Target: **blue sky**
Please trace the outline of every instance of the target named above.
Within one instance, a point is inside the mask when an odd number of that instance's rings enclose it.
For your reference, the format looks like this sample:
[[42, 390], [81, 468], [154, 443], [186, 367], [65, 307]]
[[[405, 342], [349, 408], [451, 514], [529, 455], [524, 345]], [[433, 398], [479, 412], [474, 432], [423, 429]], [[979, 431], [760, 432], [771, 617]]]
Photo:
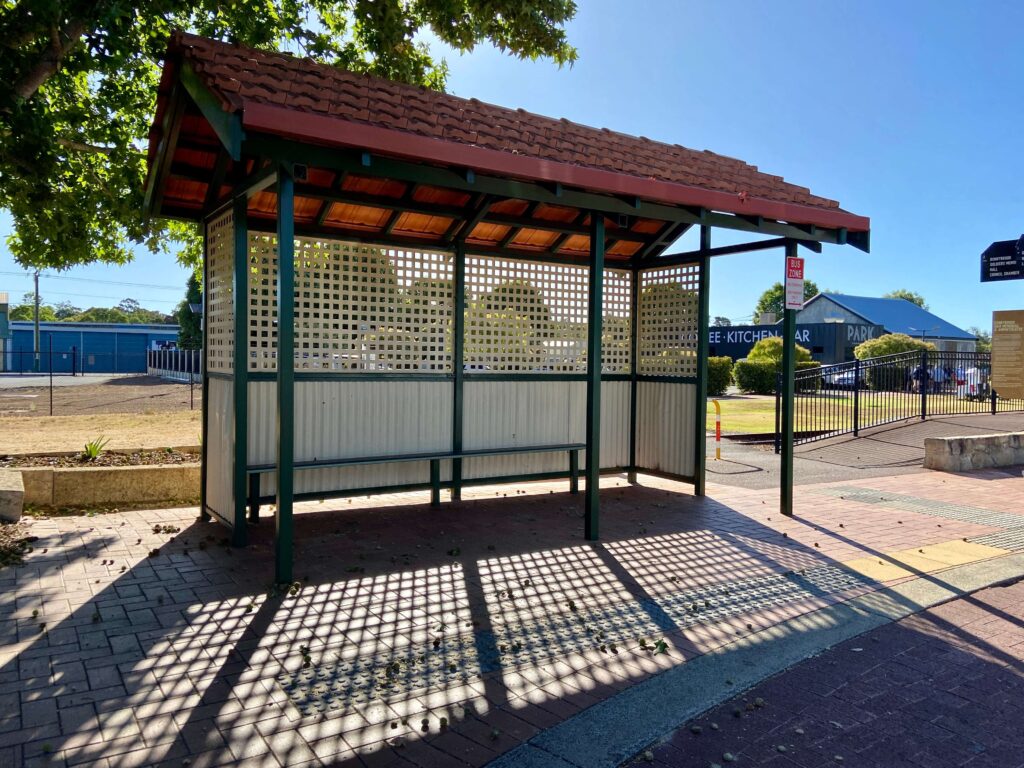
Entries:
[[[872, 254], [828, 245], [822, 255], [807, 253], [806, 275], [820, 286], [852, 294], [876, 295], [901, 286], [923, 293], [935, 313], [960, 326], [989, 326], [992, 310], [1024, 307], [1024, 282], [979, 283], [979, 253], [993, 240], [1017, 238], [1024, 230], [1024, 56], [1020, 42], [1024, 5], [1010, 2], [958, 3], [910, 2], [678, 2], [583, 0], [569, 33], [581, 56], [576, 66], [559, 70], [548, 62], [521, 62], [484, 47], [469, 55], [445, 54], [451, 69], [449, 88], [456, 94], [737, 157], [840, 202], [844, 208], [872, 218]], [[181, 296], [186, 276], [171, 257], [141, 253], [132, 266], [76, 268], [68, 276], [165, 287], [136, 287], [59, 279], [42, 281], [45, 300], [67, 299], [78, 305], [111, 304], [128, 295], [153, 308], [168, 310]], [[783, 276], [781, 252], [721, 257], [713, 263], [711, 312], [737, 321], [749, 317], [760, 291]], [[0, 288], [18, 299], [32, 281], [8, 274], [19, 269], [0, 245]], [[740, 239], [716, 230], [715, 243], [726, 244]], [[676, 246], [682, 251], [696, 246], [689, 236]], [[0, 235], [9, 232], [9, 219], [0, 219]]]

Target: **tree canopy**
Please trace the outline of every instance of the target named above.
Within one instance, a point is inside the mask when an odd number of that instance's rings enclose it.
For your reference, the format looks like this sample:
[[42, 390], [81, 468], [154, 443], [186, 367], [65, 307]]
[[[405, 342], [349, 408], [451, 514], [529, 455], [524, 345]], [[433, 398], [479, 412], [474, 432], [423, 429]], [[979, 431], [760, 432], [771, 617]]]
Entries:
[[926, 310], [929, 308], [924, 297], [920, 294], [906, 289], [901, 288], [883, 294], [882, 298], [894, 298], [906, 300]]
[[[110, 308], [102, 307], [93, 307], [83, 310], [65, 301], [54, 305], [46, 304], [41, 298], [39, 316], [41, 322], [63, 321], [68, 322], [137, 323], [160, 324], [173, 324], [176, 319], [159, 311], [144, 308], [135, 299], [125, 299], [118, 306]], [[22, 303], [11, 308], [9, 315], [11, 320], [30, 321], [34, 320], [34, 294], [26, 294]]]
[[933, 343], [913, 338], [905, 334], [886, 334], [863, 342], [853, 349], [856, 359], [865, 359], [900, 353], [936, 349]]
[[65, 268], [91, 262], [126, 263], [137, 245], [159, 253], [176, 240], [182, 248], [178, 258], [194, 265], [201, 251], [193, 226], [151, 220], [144, 216], [142, 201], [146, 167], [143, 151], [154, 109], [160, 62], [171, 32], [178, 28], [211, 37], [272, 50], [287, 50], [334, 66], [443, 90], [448, 70], [444, 60], [435, 60], [421, 36], [428, 32], [461, 53], [487, 41], [518, 58], [549, 58], [560, 65], [573, 63], [578, 55], [568, 41], [564, 27], [576, 13], [575, 0], [254, 0], [242, 3], [163, 0], [136, 5], [116, 0], [5, 0], [0, 6], [0, 38], [5, 42], [0, 68], [0, 205], [12, 214], [15, 231], [7, 242], [15, 259], [24, 266]]
[[[762, 313], [774, 313], [778, 318], [782, 316], [785, 300], [785, 290], [782, 282], [777, 282], [762, 293], [755, 307], [754, 314], [754, 323], [758, 318]], [[818, 287], [812, 280], [804, 280], [804, 302], [821, 292]]]
[[974, 326], [972, 326], [967, 329], [968, 332], [977, 337], [976, 351], [981, 352], [991, 352], [992, 340], [990, 331]]
[[[781, 336], [769, 336], [757, 341], [747, 356], [747, 360], [771, 362], [781, 366], [783, 354], [784, 342]], [[807, 362], [812, 359], [810, 351], [799, 344], [795, 344], [795, 362]]]

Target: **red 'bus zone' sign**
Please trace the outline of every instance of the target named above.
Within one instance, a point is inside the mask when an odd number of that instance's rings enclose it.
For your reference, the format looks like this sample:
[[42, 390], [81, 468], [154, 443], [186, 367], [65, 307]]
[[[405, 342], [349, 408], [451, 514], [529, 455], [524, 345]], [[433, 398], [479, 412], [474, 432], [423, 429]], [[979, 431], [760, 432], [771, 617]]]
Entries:
[[798, 310], [802, 308], [804, 299], [804, 259], [799, 257], [786, 257], [785, 305], [786, 310]]

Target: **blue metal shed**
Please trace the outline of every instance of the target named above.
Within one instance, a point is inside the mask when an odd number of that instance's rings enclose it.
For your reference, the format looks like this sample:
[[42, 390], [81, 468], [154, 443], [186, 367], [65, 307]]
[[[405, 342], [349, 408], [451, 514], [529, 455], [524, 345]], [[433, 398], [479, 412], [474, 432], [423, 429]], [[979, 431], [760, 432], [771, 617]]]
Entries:
[[[71, 373], [73, 364], [76, 371], [88, 373], [144, 373], [146, 369], [146, 351], [176, 345], [179, 327], [175, 325], [54, 322], [41, 322], [40, 327], [40, 370], [49, 371], [49, 356], [52, 342], [52, 370], [56, 373]], [[5, 371], [33, 371], [33, 323], [28, 321], [11, 321], [11, 341], [6, 354]]]

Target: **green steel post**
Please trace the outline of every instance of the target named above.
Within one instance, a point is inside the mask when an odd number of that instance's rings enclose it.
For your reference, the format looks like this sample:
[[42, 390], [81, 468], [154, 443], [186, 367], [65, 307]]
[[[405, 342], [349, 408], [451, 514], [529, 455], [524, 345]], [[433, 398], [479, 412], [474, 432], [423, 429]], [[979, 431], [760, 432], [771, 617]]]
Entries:
[[605, 248], [605, 223], [603, 215], [592, 210], [590, 229], [590, 259], [588, 305], [587, 387], [586, 424], [585, 538], [592, 541], [599, 539], [600, 426], [601, 398], [603, 279]]
[[[781, 377], [782, 381], [781, 412], [781, 469], [780, 510], [783, 515], [792, 516], [793, 509], [794, 407], [795, 343], [797, 310], [784, 309], [783, 337], [784, 341]], [[785, 251], [786, 257], [797, 256], [797, 243], [791, 240], [786, 242]]]
[[440, 506], [440, 459], [431, 459], [429, 463], [430, 487], [431, 485], [430, 496], [430, 506], [435, 507]]
[[[706, 255], [701, 260], [699, 269], [698, 296], [697, 380], [696, 391], [696, 422], [694, 426], [694, 493], [698, 496], [705, 496], [706, 450], [707, 391], [709, 343], [708, 333], [709, 323], [709, 284], [711, 257]], [[707, 226], [700, 226], [700, 251], [708, 251], [711, 246], [711, 228]]]
[[[463, 449], [464, 359], [465, 291], [465, 245], [460, 241], [456, 246], [454, 254], [454, 300], [452, 330], [453, 399], [452, 448], [455, 453]], [[461, 500], [463, 462], [461, 458], [452, 459], [451, 492], [451, 501]]]
[[241, 195], [233, 201], [233, 305], [234, 323], [232, 332], [234, 340], [233, 367], [233, 403], [234, 413], [232, 487], [233, 508], [232, 521], [232, 546], [243, 547], [247, 542], [246, 508], [247, 500], [248, 380], [248, 263], [247, 196]]
[[275, 514], [275, 555], [277, 583], [292, 582], [293, 549], [294, 442], [294, 181], [289, 168], [279, 167], [278, 186], [278, 277], [277, 296], [278, 318], [277, 353], [277, 504]]
[[[212, 518], [207, 511], [208, 427], [209, 379], [207, 374], [208, 336], [208, 299], [209, 291], [204, 288], [202, 296], [203, 306], [203, 312], [201, 322], [202, 337], [201, 364], [202, 387], [201, 426], [200, 513], [200, 520], [208, 521]], [[207, 222], [203, 224], [203, 275], [205, 284], [205, 278], [208, 274], [207, 265]]]
[[637, 442], [637, 429], [638, 373], [639, 351], [638, 347], [639, 327], [639, 299], [641, 272], [638, 268], [631, 271], [630, 320], [630, 423], [629, 446], [629, 464], [626, 481], [633, 484], [637, 483], [637, 460], [636, 456]]

